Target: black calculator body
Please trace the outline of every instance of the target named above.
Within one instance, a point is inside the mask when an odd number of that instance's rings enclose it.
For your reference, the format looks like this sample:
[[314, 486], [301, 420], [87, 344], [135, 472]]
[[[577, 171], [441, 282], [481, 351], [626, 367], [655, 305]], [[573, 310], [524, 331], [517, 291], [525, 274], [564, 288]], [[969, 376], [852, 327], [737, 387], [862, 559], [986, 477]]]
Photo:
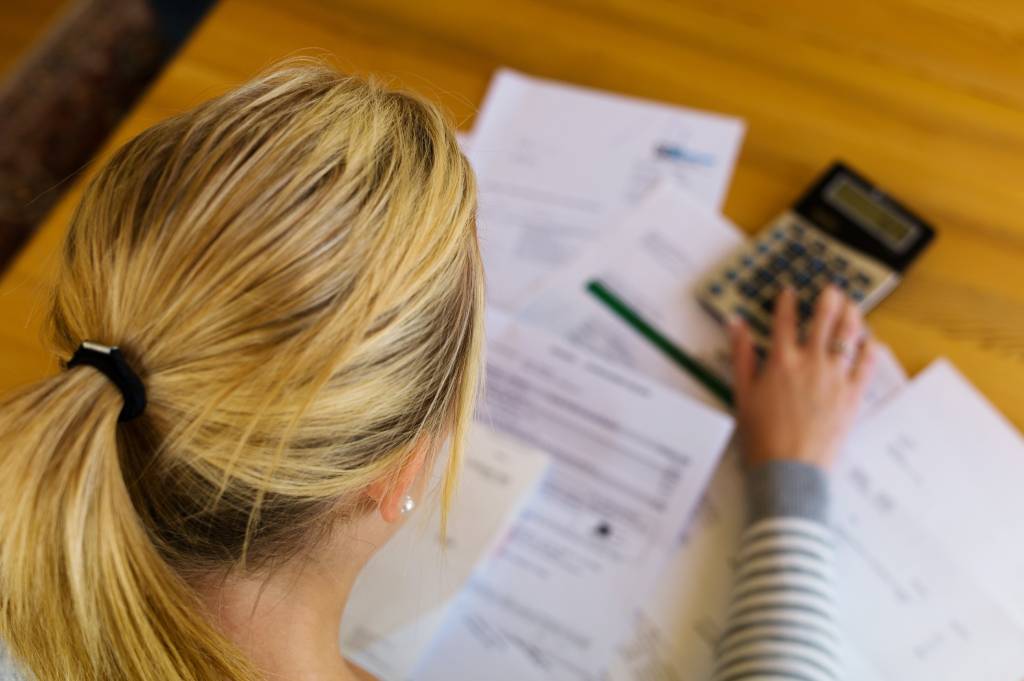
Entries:
[[714, 270], [698, 288], [697, 295], [702, 305], [721, 322], [738, 315], [748, 323], [762, 352], [768, 343], [774, 299], [786, 283], [797, 291], [800, 322], [805, 323], [812, 314], [816, 297], [829, 282], [836, 284], [866, 312], [879, 303], [900, 281], [905, 271], [934, 237], [935, 231], [921, 219], [842, 162], [837, 162], [791, 207], [768, 224], [756, 237]]

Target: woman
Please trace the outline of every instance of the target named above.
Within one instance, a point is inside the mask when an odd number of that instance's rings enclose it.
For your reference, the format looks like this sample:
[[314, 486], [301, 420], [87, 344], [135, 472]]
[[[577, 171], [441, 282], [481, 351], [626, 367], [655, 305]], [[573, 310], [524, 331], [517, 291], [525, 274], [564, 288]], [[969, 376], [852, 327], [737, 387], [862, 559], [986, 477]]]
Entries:
[[[452, 486], [462, 434], [472, 412], [482, 337], [483, 278], [476, 238], [474, 177], [447, 124], [432, 104], [317, 67], [297, 66], [276, 71], [146, 131], [125, 145], [90, 184], [70, 225], [50, 312], [53, 348], [66, 370], [8, 396], [0, 406], [0, 637], [23, 674], [45, 681], [60, 679], [356, 679], [365, 676], [342, 660], [337, 646], [340, 617], [355, 577], [423, 494], [425, 471], [450, 439], [443, 504]], [[782, 298], [773, 359], [756, 373], [746, 330], [735, 329], [740, 415], [752, 460], [797, 459], [793, 464], [761, 464], [754, 489], [760, 514], [820, 511], [823, 477], [812, 467], [837, 448], [856, 406], [869, 361], [853, 372], [828, 347], [853, 344], [861, 329], [853, 310], [831, 293], [821, 307], [810, 344], [797, 345], [790, 298]], [[802, 484], [800, 504], [778, 493]]]

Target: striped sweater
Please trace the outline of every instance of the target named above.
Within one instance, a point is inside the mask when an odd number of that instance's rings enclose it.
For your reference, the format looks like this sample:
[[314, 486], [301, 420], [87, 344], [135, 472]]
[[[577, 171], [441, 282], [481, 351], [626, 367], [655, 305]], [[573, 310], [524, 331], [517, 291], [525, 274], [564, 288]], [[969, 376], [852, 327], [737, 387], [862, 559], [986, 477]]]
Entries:
[[736, 579], [725, 628], [717, 645], [714, 681], [838, 681], [841, 677], [840, 649], [841, 637], [836, 621], [833, 569], [834, 542], [828, 524], [828, 491], [826, 473], [813, 466], [792, 461], [778, 461], [760, 466], [749, 473], [750, 522], [743, 535], [737, 560]]

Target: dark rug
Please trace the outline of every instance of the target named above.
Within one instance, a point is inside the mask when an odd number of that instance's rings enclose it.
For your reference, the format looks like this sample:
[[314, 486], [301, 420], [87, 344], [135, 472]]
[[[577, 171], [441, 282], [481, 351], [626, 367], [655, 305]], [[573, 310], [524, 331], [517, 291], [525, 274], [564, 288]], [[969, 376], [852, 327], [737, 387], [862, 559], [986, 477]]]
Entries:
[[0, 87], [0, 273], [4, 270], [45, 217], [78, 172], [87, 164], [141, 94], [192, 31], [216, 0], [77, 0], [71, 3], [38, 44], [23, 58]]

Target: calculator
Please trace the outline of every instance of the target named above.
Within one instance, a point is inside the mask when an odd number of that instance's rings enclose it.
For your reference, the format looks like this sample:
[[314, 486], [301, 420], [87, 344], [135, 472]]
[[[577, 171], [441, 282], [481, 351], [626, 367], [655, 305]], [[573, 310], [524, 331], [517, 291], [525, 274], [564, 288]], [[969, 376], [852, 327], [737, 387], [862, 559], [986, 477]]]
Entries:
[[714, 270], [700, 285], [696, 293], [702, 306], [721, 322], [737, 316], [743, 318], [751, 329], [758, 351], [763, 354], [768, 344], [774, 300], [784, 285], [789, 284], [796, 290], [799, 320], [802, 327], [812, 315], [817, 296], [828, 283], [834, 283], [865, 312], [877, 305], [900, 281], [905, 271], [934, 237], [935, 232], [928, 224], [844, 163], [835, 162], [794, 205], [766, 225], [758, 235]]

